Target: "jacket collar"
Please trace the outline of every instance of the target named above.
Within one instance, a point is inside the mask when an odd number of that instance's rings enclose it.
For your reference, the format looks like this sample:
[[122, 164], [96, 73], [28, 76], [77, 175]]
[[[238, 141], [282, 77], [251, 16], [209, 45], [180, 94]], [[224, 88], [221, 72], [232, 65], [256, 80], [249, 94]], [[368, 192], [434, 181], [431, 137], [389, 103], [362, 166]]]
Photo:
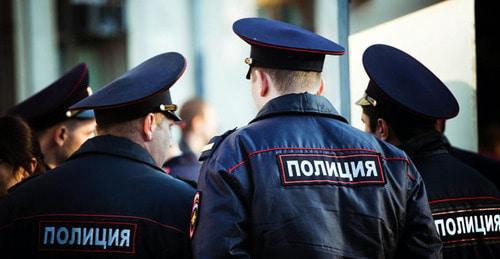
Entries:
[[109, 135], [104, 135], [92, 138], [86, 141], [69, 159], [70, 160], [83, 155], [91, 153], [98, 153], [105, 154], [122, 157], [149, 165], [158, 169], [161, 170], [156, 164], [152, 156], [142, 147], [138, 144], [128, 139], [127, 138]]
[[293, 94], [289, 94], [277, 97], [267, 102], [250, 123], [266, 118], [276, 116], [288, 114], [307, 114], [325, 116], [333, 118], [341, 121], [347, 123], [347, 120], [340, 115], [329, 101], [324, 97], [310, 94], [306, 92], [307, 93]]
[[428, 133], [417, 136], [401, 144], [399, 147], [400, 148], [407, 152], [410, 157], [420, 157], [433, 155], [438, 154], [447, 153], [446, 144], [446, 139], [444, 135], [436, 131], [433, 131]]

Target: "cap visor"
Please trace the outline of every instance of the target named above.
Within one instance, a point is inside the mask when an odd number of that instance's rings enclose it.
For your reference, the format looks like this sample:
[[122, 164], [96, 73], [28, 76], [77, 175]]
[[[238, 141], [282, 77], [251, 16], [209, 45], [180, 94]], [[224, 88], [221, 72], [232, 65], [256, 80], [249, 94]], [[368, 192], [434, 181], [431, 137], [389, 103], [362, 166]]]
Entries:
[[173, 121], [177, 122], [182, 121], [181, 118], [174, 113], [169, 111], [164, 111], [166, 112], [163, 112], [166, 117], [173, 120]]
[[95, 114], [94, 114], [93, 110], [84, 110], [80, 112], [75, 115], [74, 118], [81, 119], [91, 119], [95, 118]]

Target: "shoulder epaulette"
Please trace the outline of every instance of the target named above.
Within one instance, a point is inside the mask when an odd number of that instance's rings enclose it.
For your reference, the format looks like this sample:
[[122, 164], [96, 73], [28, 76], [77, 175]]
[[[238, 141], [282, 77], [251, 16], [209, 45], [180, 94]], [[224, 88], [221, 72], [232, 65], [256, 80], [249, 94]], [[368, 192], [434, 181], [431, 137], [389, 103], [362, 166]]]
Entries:
[[234, 128], [234, 129], [226, 131], [225, 133], [219, 136], [216, 136], [212, 138], [209, 142], [203, 149], [201, 154], [199, 158], [199, 161], [203, 161], [209, 158], [212, 154], [222, 142], [225, 138], [235, 131], [238, 128]]

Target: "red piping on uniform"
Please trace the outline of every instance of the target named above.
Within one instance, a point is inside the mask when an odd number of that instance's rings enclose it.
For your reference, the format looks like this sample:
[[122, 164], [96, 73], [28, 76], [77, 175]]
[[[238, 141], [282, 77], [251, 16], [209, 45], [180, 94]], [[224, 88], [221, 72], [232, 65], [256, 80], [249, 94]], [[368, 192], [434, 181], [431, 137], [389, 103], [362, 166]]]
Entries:
[[381, 159], [388, 160], [400, 160], [405, 161], [409, 164], [410, 163], [408, 159], [404, 157], [384, 157]]
[[414, 181], [417, 179], [412, 175], [410, 174], [409, 169], [410, 162], [407, 158], [403, 157], [386, 157], [388, 158], [383, 158], [381, 159], [388, 160], [394, 160], [405, 161], [407, 165], [407, 169], [406, 173], [410, 180]]
[[456, 240], [444, 241], [441, 243], [446, 244], [459, 243], [471, 241], [482, 240], [495, 240], [500, 239], [500, 237], [482, 237], [480, 238], [474, 238], [464, 239]]
[[500, 200], [500, 198], [499, 198], [492, 196], [479, 196], [475, 197], [468, 197], [452, 198], [442, 199], [429, 201], [429, 204], [439, 203], [451, 201], [455, 201], [472, 200]]
[[246, 159], [244, 159], [239, 162], [235, 165], [229, 168], [228, 171], [230, 173], [237, 169], [240, 166], [248, 161], [252, 157], [258, 154], [277, 150], [306, 150], [327, 151], [334, 151], [332, 152], [339, 151], [362, 151], [374, 153], [378, 153], [378, 152], [374, 150], [359, 148], [343, 149], [339, 149], [317, 148], [304, 148], [284, 147], [275, 147], [277, 148], [272, 148], [261, 150], [255, 151], [249, 154]]
[[104, 253], [116, 253], [131, 254], [135, 254], [135, 251], [128, 251], [112, 250], [108, 250], [110, 249], [105, 250], [79, 249], [73, 249], [67, 248], [69, 249], [57, 248], [51, 248], [47, 249], [43, 248], [39, 248], [38, 251], [47, 251], [66, 252], [85, 252]]
[[181, 233], [186, 234], [186, 232], [179, 229], [175, 227], [161, 223], [155, 220], [147, 218], [134, 216], [114, 215], [110, 215], [88, 214], [41, 214], [39, 215], [35, 215], [17, 218], [12, 221], [12, 223], [10, 223], [1, 227], [0, 226], [0, 230], [1, 230], [7, 227], [15, 222], [20, 220], [24, 220], [39, 217], [53, 217], [57, 216], [78, 217], [107, 217], [116, 218], [133, 219], [142, 220], [159, 225], [165, 228], [171, 229]]
[[75, 84], [70, 92], [67, 96], [71, 96], [78, 88], [81, 82], [88, 71], [88, 68], [86, 64], [84, 64], [84, 69], [81, 74], [79, 79]]
[[409, 173], [409, 168], [407, 165], [407, 173], [406, 171], [407, 176], [411, 179], [410, 180], [414, 181], [417, 179]]
[[465, 209], [452, 211], [436, 212], [431, 214], [434, 216], [450, 214], [454, 214], [470, 212], [476, 212], [491, 211], [495, 211], [500, 210], [500, 207], [496, 207], [498, 208], [488, 208], [470, 209]]

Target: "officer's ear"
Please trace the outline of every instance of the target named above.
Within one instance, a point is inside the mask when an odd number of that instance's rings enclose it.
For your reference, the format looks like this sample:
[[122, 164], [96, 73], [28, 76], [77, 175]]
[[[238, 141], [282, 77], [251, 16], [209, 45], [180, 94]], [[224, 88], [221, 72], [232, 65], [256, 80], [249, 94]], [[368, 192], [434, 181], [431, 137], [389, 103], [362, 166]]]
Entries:
[[154, 114], [152, 113], [150, 113], [143, 117], [142, 122], [143, 136], [146, 141], [151, 141], [153, 138], [153, 132], [156, 127], [156, 118]]
[[28, 173], [34, 173], [36, 168], [38, 164], [38, 162], [36, 158], [34, 157], [32, 157], [30, 163], [30, 172]]
[[434, 124], [435, 128], [438, 132], [444, 133], [445, 129], [445, 125], [446, 121], [445, 119], [437, 119]]
[[269, 75], [265, 72], [259, 69], [256, 69], [257, 78], [255, 79], [259, 80], [259, 95], [262, 97], [264, 97], [269, 93], [270, 81], [271, 80]]
[[375, 131], [375, 135], [380, 139], [386, 141], [389, 139], [390, 135], [390, 128], [388, 123], [382, 118], [378, 118], [377, 121], [377, 125]]
[[324, 90], [324, 82], [322, 78], [320, 81], [320, 86], [317, 92], [316, 91], [316, 95], [321, 96], [323, 94]]
[[63, 146], [65, 142], [68, 138], [69, 132], [68, 128], [63, 124], [59, 124], [61, 125], [57, 125], [53, 132], [53, 139], [56, 144], [61, 147]]

